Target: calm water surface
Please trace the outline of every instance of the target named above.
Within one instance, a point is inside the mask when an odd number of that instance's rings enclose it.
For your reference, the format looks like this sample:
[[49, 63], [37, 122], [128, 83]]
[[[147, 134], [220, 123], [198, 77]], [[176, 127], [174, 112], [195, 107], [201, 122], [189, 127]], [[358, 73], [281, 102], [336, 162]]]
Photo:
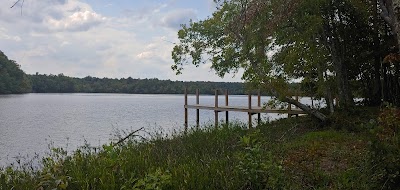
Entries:
[[[183, 95], [147, 95], [125, 94], [26, 94], [24, 95], [0, 95], [0, 166], [14, 162], [17, 157], [32, 157], [35, 153], [42, 154], [48, 150], [48, 145], [52, 144], [57, 147], [62, 147], [71, 151], [82, 145], [86, 142], [93, 146], [100, 146], [105, 143], [111, 142], [117, 131], [131, 131], [143, 127], [149, 132], [162, 130], [168, 132], [175, 130], [183, 130], [183, 107], [184, 99]], [[229, 105], [247, 105], [247, 96], [230, 96]], [[212, 123], [214, 116], [212, 111], [200, 111], [200, 119], [202, 123]], [[200, 104], [214, 105], [214, 96], [200, 96]], [[230, 118], [247, 122], [247, 113], [230, 113]], [[195, 125], [195, 110], [189, 110], [189, 125]], [[263, 115], [272, 119], [282, 117], [274, 114]], [[189, 96], [189, 104], [194, 104], [195, 96]], [[220, 104], [224, 104], [224, 97], [220, 96]], [[262, 97], [262, 101], [267, 101], [269, 97]], [[224, 114], [220, 114], [220, 119], [224, 119]], [[254, 106], [256, 103], [256, 97], [254, 97]]]

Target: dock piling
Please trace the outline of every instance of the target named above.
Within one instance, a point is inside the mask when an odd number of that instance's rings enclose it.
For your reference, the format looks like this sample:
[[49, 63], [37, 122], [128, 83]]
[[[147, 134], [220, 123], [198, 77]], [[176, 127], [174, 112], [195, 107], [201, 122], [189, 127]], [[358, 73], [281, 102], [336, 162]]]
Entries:
[[185, 98], [184, 99], [184, 103], [185, 107], [184, 105], [185, 111], [184, 109], [185, 124], [184, 122], [185, 131], [187, 130], [188, 126], [188, 107], [187, 109], [188, 101], [187, 92], [187, 88], [185, 88], [184, 93]]
[[[199, 117], [200, 113], [199, 115], [199, 109], [196, 109], [196, 127], [199, 128], [200, 124]], [[196, 104], [199, 105], [199, 89], [196, 89]]]
[[[225, 106], [228, 106], [229, 105], [228, 94], [229, 93], [227, 88], [225, 91]], [[227, 110], [225, 113], [226, 115], [225, 114], [226, 121], [227, 126], [229, 122], [229, 113]]]
[[[259, 89], [258, 92], [258, 101], [257, 106], [260, 107], [261, 107], [261, 93]], [[258, 118], [257, 117], [258, 120], [258, 126], [261, 122], [261, 113], [259, 113], [257, 114]]]
[[216, 108], [214, 112], [215, 112], [215, 126], [217, 129], [218, 125], [218, 110], [217, 112], [218, 104], [218, 95], [219, 91], [217, 88], [215, 91], [215, 108]]
[[[299, 96], [297, 92], [296, 93], [296, 99], [297, 103], [299, 100]], [[296, 114], [294, 115], [297, 117], [300, 115]], [[294, 107], [297, 108], [297, 106]]]
[[248, 98], [248, 105], [249, 113], [248, 111], [249, 123], [249, 128], [252, 128], [252, 114], [251, 109], [252, 111], [252, 107], [251, 103], [252, 105], [251, 94], [249, 91]]
[[314, 99], [315, 98], [311, 97], [311, 107], [314, 108]]

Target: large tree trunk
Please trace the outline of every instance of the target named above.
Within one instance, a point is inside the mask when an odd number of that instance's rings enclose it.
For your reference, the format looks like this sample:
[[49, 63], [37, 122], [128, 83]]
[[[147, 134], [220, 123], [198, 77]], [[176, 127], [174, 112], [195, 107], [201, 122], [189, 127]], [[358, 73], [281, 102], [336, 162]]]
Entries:
[[[400, 24], [399, 20], [400, 12], [400, 0], [378, 0], [380, 7], [382, 11], [381, 16], [390, 27], [392, 31], [396, 41], [396, 49], [400, 55]], [[394, 61], [396, 62], [394, 67], [394, 73], [389, 72], [393, 69], [387, 64], [383, 66], [383, 76], [384, 80], [383, 89], [383, 96], [384, 100], [388, 100], [392, 103], [399, 105], [399, 91], [400, 86], [399, 82], [400, 78], [399, 73], [399, 65], [398, 61]]]
[[[343, 23], [342, 17], [344, 17], [338, 9], [332, 8], [329, 13], [329, 20], [333, 22], [328, 22], [326, 28], [328, 35], [330, 33], [328, 46], [330, 47], [330, 50], [335, 73], [336, 75], [335, 80], [337, 85], [338, 101], [338, 106], [345, 108], [353, 105], [354, 103], [350, 86], [348, 74], [348, 69], [345, 60], [345, 44], [341, 38], [341, 34], [344, 31], [340, 31], [340, 24]], [[336, 3], [332, 0], [332, 4]], [[338, 23], [333, 21], [338, 20]]]
[[336, 75], [336, 82], [338, 90], [339, 106], [342, 107], [347, 107], [353, 105], [354, 103], [351, 93], [348, 76], [348, 73], [346, 65], [340, 55], [333, 53], [333, 61], [335, 69]]
[[287, 96], [283, 96], [279, 94], [279, 93], [272, 89], [270, 89], [271, 95], [277, 97], [283, 102], [284, 102], [292, 104], [296, 106], [308, 114], [318, 119], [322, 122], [325, 123], [329, 121], [328, 117], [319, 111], [315, 109], [313, 109], [307, 105], [304, 104], [296, 100], [291, 97]]
[[393, 83], [394, 81], [394, 92], [393, 101], [394, 105], [395, 105], [400, 107], [400, 65], [399, 65], [400, 63], [399, 63], [395, 65], [394, 69], [395, 69], [394, 79]]
[[292, 98], [288, 97], [284, 97], [282, 101], [292, 104], [296, 106], [308, 114], [318, 119], [323, 122], [327, 122], [328, 120], [328, 118], [322, 113], [317, 110], [313, 109], [307, 105], [303, 104], [296, 100]]
[[384, 103], [385, 102], [391, 101], [389, 100], [390, 96], [389, 89], [390, 91], [389, 85], [389, 81], [388, 76], [390, 75], [388, 71], [389, 70], [387, 65], [383, 65], [382, 69], [383, 77], [383, 88], [382, 93]]
[[337, 106], [345, 108], [354, 104], [352, 93], [350, 86], [348, 74], [348, 69], [345, 61], [345, 44], [341, 38], [341, 34], [344, 29], [340, 30], [343, 14], [334, 6], [336, 1], [332, 0], [330, 8], [326, 13], [328, 17], [323, 26], [323, 31], [321, 34], [321, 39], [328, 49], [329, 49], [334, 72], [336, 74], [335, 78], [337, 90], [334, 95], [338, 97], [338, 101]]
[[381, 72], [381, 63], [379, 53], [375, 53], [375, 54], [379, 54], [374, 56], [374, 71], [372, 79], [373, 81], [372, 94], [371, 98], [372, 98], [370, 103], [372, 104], [370, 105], [376, 106], [380, 105], [382, 102], [382, 88], [381, 75], [380, 70]]
[[319, 85], [322, 90], [324, 94], [323, 95], [325, 99], [327, 107], [330, 112], [330, 114], [333, 114], [334, 112], [334, 106], [332, 92], [331, 88], [328, 82], [328, 78], [325, 72], [323, 72], [327, 70], [323, 67], [323, 65], [319, 63], [318, 65], [317, 63], [318, 70], [317, 68], [318, 78], [320, 85]]
[[[335, 34], [336, 38], [331, 41], [330, 45], [330, 49], [335, 72], [336, 76], [335, 79], [337, 87], [337, 93], [339, 101], [338, 106], [341, 107], [347, 107], [353, 105], [354, 103], [351, 93], [351, 91], [348, 76], [348, 72], [346, 64], [344, 61], [344, 49], [341, 45], [341, 44], [337, 38], [338, 34]], [[336, 29], [332, 28], [330, 29], [334, 30]], [[332, 32], [336, 33], [336, 30]]]
[[325, 99], [326, 101], [327, 107], [329, 110], [331, 115], [332, 114], [334, 113], [334, 101], [332, 95], [332, 93], [329, 87], [328, 86]]
[[400, 0], [379, 0], [380, 8], [382, 9], [381, 16], [390, 27], [396, 39], [397, 45], [398, 50], [399, 50], [400, 44], [400, 24], [398, 19], [400, 6]]
[[[339, 106], [346, 107], [353, 106], [354, 102], [351, 89], [349, 80], [347, 63], [345, 61], [345, 53], [346, 49], [345, 44], [341, 39], [341, 35], [339, 31], [338, 32], [338, 27], [334, 28], [333, 28], [336, 38], [333, 39], [333, 41], [332, 45], [335, 47], [331, 48], [337, 52], [334, 52], [333, 57], [334, 55], [333, 61], [336, 68], [336, 78], [338, 86], [339, 104]], [[341, 23], [343, 23], [343, 15], [342, 15], [339, 10], [338, 16], [340, 24]]]
[[372, 93], [370, 103], [371, 105], [376, 106], [380, 105], [382, 100], [382, 93], [381, 70], [381, 62], [380, 47], [379, 26], [378, 21], [379, 17], [378, 12], [378, 7], [376, 2], [374, 3], [373, 4], [373, 10], [375, 11], [373, 19], [373, 24], [374, 36], [373, 40], [374, 52], [374, 70], [372, 76]]

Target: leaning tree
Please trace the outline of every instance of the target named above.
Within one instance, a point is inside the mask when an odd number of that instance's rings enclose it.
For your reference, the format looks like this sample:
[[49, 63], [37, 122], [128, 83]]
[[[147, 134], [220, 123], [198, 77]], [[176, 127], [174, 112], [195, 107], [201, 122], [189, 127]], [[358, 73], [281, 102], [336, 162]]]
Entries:
[[353, 105], [352, 87], [349, 82], [360, 73], [353, 70], [359, 56], [355, 56], [356, 52], [362, 43], [368, 43], [362, 31], [369, 28], [366, 12], [361, 0], [233, 0], [229, 1], [216, 1], [220, 5], [210, 18], [196, 22], [191, 22], [189, 26], [183, 25], [178, 34], [180, 43], [175, 46], [172, 53], [172, 57], [175, 63], [171, 68], [179, 74], [185, 64], [193, 64], [197, 66], [205, 62], [211, 62], [214, 70], [220, 76], [243, 69], [244, 73], [242, 77], [245, 81], [266, 89], [281, 101], [293, 104], [313, 116], [323, 121], [327, 121], [327, 116], [291, 98], [290, 83], [297, 81], [312, 84], [316, 92], [327, 100], [328, 106], [333, 113], [333, 98], [337, 96], [340, 100], [340, 106], [345, 108]]

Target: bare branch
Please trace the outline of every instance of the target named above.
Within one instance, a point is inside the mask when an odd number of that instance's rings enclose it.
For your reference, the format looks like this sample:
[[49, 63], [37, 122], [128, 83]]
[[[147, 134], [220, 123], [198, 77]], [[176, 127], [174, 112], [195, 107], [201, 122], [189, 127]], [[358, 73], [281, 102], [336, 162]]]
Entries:
[[20, 8], [21, 6], [21, 16], [22, 14], [22, 9], [24, 2], [24, 0], [18, 0], [9, 8], [11, 8], [15, 7], [18, 3], [22, 1]]
[[[18, 0], [10, 8], [13, 8], [15, 5], [18, 4], [21, 0]], [[24, 1], [22, 0], [22, 1]]]
[[132, 136], [136, 136], [138, 135], [133, 135], [136, 133], [144, 129], [144, 127], [141, 128], [132, 132], [125, 137], [119, 140], [115, 145], [117, 145], [121, 143], [127, 139]]

